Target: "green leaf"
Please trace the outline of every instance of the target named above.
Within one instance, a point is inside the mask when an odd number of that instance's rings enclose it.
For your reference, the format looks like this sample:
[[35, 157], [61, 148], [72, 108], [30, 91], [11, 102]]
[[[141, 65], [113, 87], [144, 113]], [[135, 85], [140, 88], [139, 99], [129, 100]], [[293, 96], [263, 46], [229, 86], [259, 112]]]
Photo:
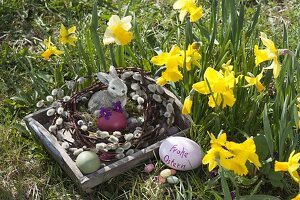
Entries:
[[100, 65], [98, 69], [98, 71], [107, 71], [106, 62], [104, 54], [104, 51], [102, 46], [97, 32], [98, 26], [98, 22], [97, 5], [97, 1], [95, 1], [95, 3], [93, 7], [92, 16], [92, 21], [90, 27], [91, 34], [93, 42], [94, 45], [97, 53], [97, 57], [99, 60]]
[[265, 104], [263, 118], [264, 132], [266, 139], [269, 149], [271, 156], [273, 156], [273, 139], [270, 123], [268, 116], [267, 108], [267, 104]]
[[268, 155], [270, 155], [270, 152], [268, 148], [265, 147], [268, 146], [268, 145], [265, 135], [259, 134], [261, 135], [258, 135], [254, 137], [254, 141], [256, 146], [256, 152], [260, 159], [262, 161], [267, 159]]
[[239, 200], [280, 200], [280, 199], [274, 196], [268, 195], [247, 195], [245, 196], [241, 196]]

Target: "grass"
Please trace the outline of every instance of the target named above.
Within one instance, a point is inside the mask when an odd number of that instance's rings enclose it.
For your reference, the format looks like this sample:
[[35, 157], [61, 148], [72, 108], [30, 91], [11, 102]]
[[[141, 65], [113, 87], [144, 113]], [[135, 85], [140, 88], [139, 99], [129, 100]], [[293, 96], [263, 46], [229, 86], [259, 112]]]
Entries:
[[[215, 192], [221, 190], [220, 185], [216, 184], [217, 177], [210, 179], [206, 167], [201, 167], [197, 170], [186, 172], [179, 172], [180, 184], [174, 186], [157, 184], [155, 178], [164, 167], [161, 161], [155, 159], [148, 162], [155, 162], [156, 168], [155, 172], [148, 174], [142, 173], [144, 163], [120, 176], [114, 178], [106, 183], [96, 187], [94, 193], [90, 194], [81, 193], [73, 182], [51, 157], [35, 138], [24, 128], [21, 120], [25, 115], [34, 111], [37, 100], [49, 94], [50, 88], [56, 87], [53, 77], [49, 76], [53, 71], [53, 66], [46, 64], [36, 55], [42, 52], [41, 41], [48, 36], [58, 32], [60, 23], [64, 22], [68, 25], [77, 24], [80, 31], [84, 32], [88, 22], [91, 18], [93, 3], [89, 1], [69, 1], [55, 0], [50, 2], [42, 1], [14, 1], [0, 2], [0, 33], [0, 66], [4, 69], [0, 71], [0, 181], [0, 199], [155, 199], [221, 199], [220, 193]], [[173, 1], [161, 1], [157, 4], [149, 0], [133, 1], [130, 14], [135, 13], [142, 39], [148, 42], [145, 46], [139, 45], [132, 50], [143, 57], [126, 61], [128, 65], [139, 65], [144, 64], [154, 71], [148, 62], [154, 54], [153, 48], [158, 46], [163, 50], [169, 50], [170, 46], [180, 41], [183, 46], [184, 35], [177, 32], [184, 27], [177, 27], [175, 20], [178, 13], [171, 9]], [[289, 36], [289, 49], [295, 50], [299, 42], [299, 12], [296, 8], [300, 6], [299, 0], [289, 1], [267, 1], [262, 4], [262, 13], [258, 25], [258, 30], [265, 30], [276, 41], [284, 41], [282, 19], [287, 26], [287, 32]], [[118, 5], [110, 1], [102, 1], [99, 12], [100, 17], [103, 21], [109, 19], [112, 12], [118, 12]], [[200, 145], [207, 150], [209, 141], [203, 127], [199, 126], [197, 130], [191, 133], [191, 137], [197, 141], [205, 141]], [[296, 190], [285, 191], [281, 189], [272, 188], [273, 195], [283, 198], [296, 194]], [[248, 19], [255, 11], [254, 7], [258, 5], [254, 1], [246, 0]], [[265, 184], [260, 188], [261, 192], [270, 190], [271, 184]], [[250, 187], [245, 187], [242, 193], [247, 195], [254, 185]], [[286, 176], [286, 184], [293, 185], [292, 181]], [[208, 20], [211, 15], [207, 14], [203, 21]], [[209, 3], [205, 2], [204, 7], [208, 8]], [[99, 24], [100, 28], [104, 28], [104, 24]], [[67, 78], [69, 72], [64, 71]], [[36, 92], [31, 91], [34, 86]], [[265, 179], [265, 175], [258, 178]], [[125, 7], [127, 2], [121, 4]], [[248, 130], [252, 130], [249, 124]], [[176, 37], [172, 38], [175, 33]]]

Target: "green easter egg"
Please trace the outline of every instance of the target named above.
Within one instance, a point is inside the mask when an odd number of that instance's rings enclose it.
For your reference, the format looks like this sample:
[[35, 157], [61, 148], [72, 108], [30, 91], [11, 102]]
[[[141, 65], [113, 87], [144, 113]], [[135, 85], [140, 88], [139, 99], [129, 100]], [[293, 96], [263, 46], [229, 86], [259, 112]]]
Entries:
[[179, 178], [175, 176], [171, 176], [167, 177], [167, 182], [171, 184], [177, 184], [179, 182]]
[[98, 156], [95, 152], [89, 151], [84, 151], [78, 155], [75, 162], [77, 166], [83, 174], [88, 174], [97, 171], [100, 167], [100, 160]]

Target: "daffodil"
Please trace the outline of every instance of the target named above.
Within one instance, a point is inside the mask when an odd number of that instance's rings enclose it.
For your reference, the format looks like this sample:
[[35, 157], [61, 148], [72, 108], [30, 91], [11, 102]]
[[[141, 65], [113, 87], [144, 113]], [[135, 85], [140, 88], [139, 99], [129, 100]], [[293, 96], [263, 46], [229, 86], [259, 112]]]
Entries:
[[107, 24], [108, 26], [104, 34], [103, 42], [105, 45], [113, 43], [115, 43], [119, 45], [125, 45], [132, 41], [133, 35], [133, 33], [129, 31], [131, 28], [132, 27], [131, 22], [132, 17], [131, 16], [127, 16], [121, 19], [120, 18], [120, 17], [116, 15], [112, 15]]
[[179, 63], [180, 63], [181, 56], [180, 52], [181, 54], [180, 48], [176, 45], [175, 45], [171, 48], [170, 52], [164, 52], [159, 54], [159, 55], [152, 57], [151, 62], [156, 65], [163, 66], [161, 65], [165, 65], [167, 69], [178, 68]]
[[225, 147], [231, 152], [236, 155], [240, 155], [247, 159], [250, 162], [254, 164], [257, 168], [261, 167], [261, 163], [260, 163], [258, 155], [256, 153], [256, 146], [253, 139], [252, 138], [248, 138], [247, 140], [242, 143], [228, 142], [227, 141]]
[[232, 107], [234, 104], [236, 100], [234, 96], [233, 90], [227, 90], [227, 91], [220, 93], [215, 93], [209, 96], [209, 100], [208, 105], [213, 108], [222, 104], [222, 106], [223, 108], [227, 106]]
[[223, 108], [227, 106], [227, 105], [231, 107], [233, 106], [236, 100], [233, 93], [233, 89], [235, 84], [235, 80], [234, 73], [230, 73], [225, 76], [220, 72], [217, 71], [210, 67], [208, 67], [204, 73], [204, 81], [202, 81], [198, 82], [192, 85], [193, 89], [202, 94], [210, 95], [209, 96], [209, 106], [212, 107], [220, 106], [222, 104]]
[[254, 85], [255, 85], [258, 91], [260, 92], [266, 88], [262, 85], [262, 84], [260, 80], [261, 80], [263, 75], [263, 71], [255, 77], [245, 76], [245, 80], [246, 80], [248, 84], [243, 87], [248, 87]]
[[62, 44], [67, 44], [67, 43], [73, 46], [75, 46], [75, 42], [77, 41], [77, 37], [75, 36], [76, 26], [73, 26], [67, 30], [65, 26], [62, 23], [61, 25], [59, 41]]
[[193, 102], [190, 96], [189, 96], [187, 97], [186, 97], [184, 102], [182, 110], [182, 114], [186, 115], [190, 113], [191, 111], [191, 109]]
[[169, 81], [176, 82], [183, 79], [183, 76], [179, 70], [175, 68], [173, 69], [168, 69], [168, 68], [163, 72], [162, 73], [162, 77], [167, 81]]
[[173, 5], [173, 9], [180, 9], [179, 19], [182, 23], [187, 14], [189, 13], [190, 17], [190, 21], [193, 22], [194, 22], [200, 19], [203, 15], [203, 11], [201, 6], [197, 7], [196, 4], [196, 0], [177, 0]]
[[266, 49], [258, 49], [258, 45], [255, 45], [254, 50], [255, 56], [255, 60], [256, 66], [265, 61], [273, 60], [270, 66], [265, 68], [266, 69], [273, 69], [273, 72], [274, 78], [277, 78], [279, 75], [281, 69], [281, 65], [279, 64], [278, 57], [278, 50], [275, 46], [274, 42], [272, 40], [268, 39], [266, 34], [262, 32], [261, 33], [260, 38], [262, 41], [262, 42], [266, 47]]
[[157, 80], [157, 84], [162, 85], [166, 84], [169, 81], [176, 82], [183, 79], [183, 75], [181, 73], [178, 69], [181, 57], [180, 54], [180, 49], [178, 46], [174, 45], [170, 51], [171, 52], [164, 52], [156, 56], [152, 57], [151, 61], [153, 64], [161, 66], [161, 65], [165, 65], [166, 67], [166, 69], [162, 74]]
[[197, 44], [199, 43], [195, 42], [189, 45], [187, 50], [185, 51], [182, 50], [181, 52], [182, 58], [179, 65], [184, 66], [184, 59], [185, 61], [185, 66], [188, 72], [189, 71], [191, 70], [191, 65], [193, 64], [198, 67], [200, 67], [200, 65], [199, 61], [201, 58], [201, 56], [199, 52], [198, 51]]
[[218, 164], [227, 170], [231, 170], [235, 173], [239, 175], [246, 175], [248, 172], [246, 165], [247, 160], [254, 164], [257, 168], [261, 166], [257, 154], [255, 153], [256, 149], [255, 143], [254, 143], [253, 139], [249, 138], [244, 142], [240, 144], [232, 142], [228, 142], [227, 139], [226, 133], [223, 133], [216, 138], [213, 134], [210, 134], [211, 140], [211, 149], [207, 153], [202, 160], [203, 164], [209, 164], [209, 171], [213, 170]]
[[297, 196], [290, 200], [300, 200], [300, 194], [297, 195]]
[[43, 56], [45, 60], [48, 60], [51, 55], [55, 55], [58, 56], [64, 53], [64, 51], [59, 50], [54, 46], [51, 45], [51, 38], [50, 36], [48, 40], [46, 39], [45, 38], [44, 43], [47, 49], [41, 54], [42, 58]]
[[275, 161], [275, 171], [288, 171], [293, 179], [300, 185], [300, 178], [299, 174], [297, 170], [298, 170], [300, 166], [299, 162], [300, 158], [300, 153], [295, 154], [295, 149], [290, 155], [288, 161], [289, 162], [283, 162]]

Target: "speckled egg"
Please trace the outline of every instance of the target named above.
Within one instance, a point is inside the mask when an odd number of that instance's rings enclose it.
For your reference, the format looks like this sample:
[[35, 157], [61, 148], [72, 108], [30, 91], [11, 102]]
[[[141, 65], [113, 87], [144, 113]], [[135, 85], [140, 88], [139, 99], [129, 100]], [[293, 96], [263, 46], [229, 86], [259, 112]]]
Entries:
[[174, 136], [175, 137], [170, 137], [164, 140], [160, 146], [159, 151], [159, 155], [162, 161], [168, 166], [174, 169], [184, 171], [191, 170], [196, 168], [200, 166], [202, 161], [203, 155], [202, 151], [200, 147], [197, 143], [190, 139], [184, 137]]

